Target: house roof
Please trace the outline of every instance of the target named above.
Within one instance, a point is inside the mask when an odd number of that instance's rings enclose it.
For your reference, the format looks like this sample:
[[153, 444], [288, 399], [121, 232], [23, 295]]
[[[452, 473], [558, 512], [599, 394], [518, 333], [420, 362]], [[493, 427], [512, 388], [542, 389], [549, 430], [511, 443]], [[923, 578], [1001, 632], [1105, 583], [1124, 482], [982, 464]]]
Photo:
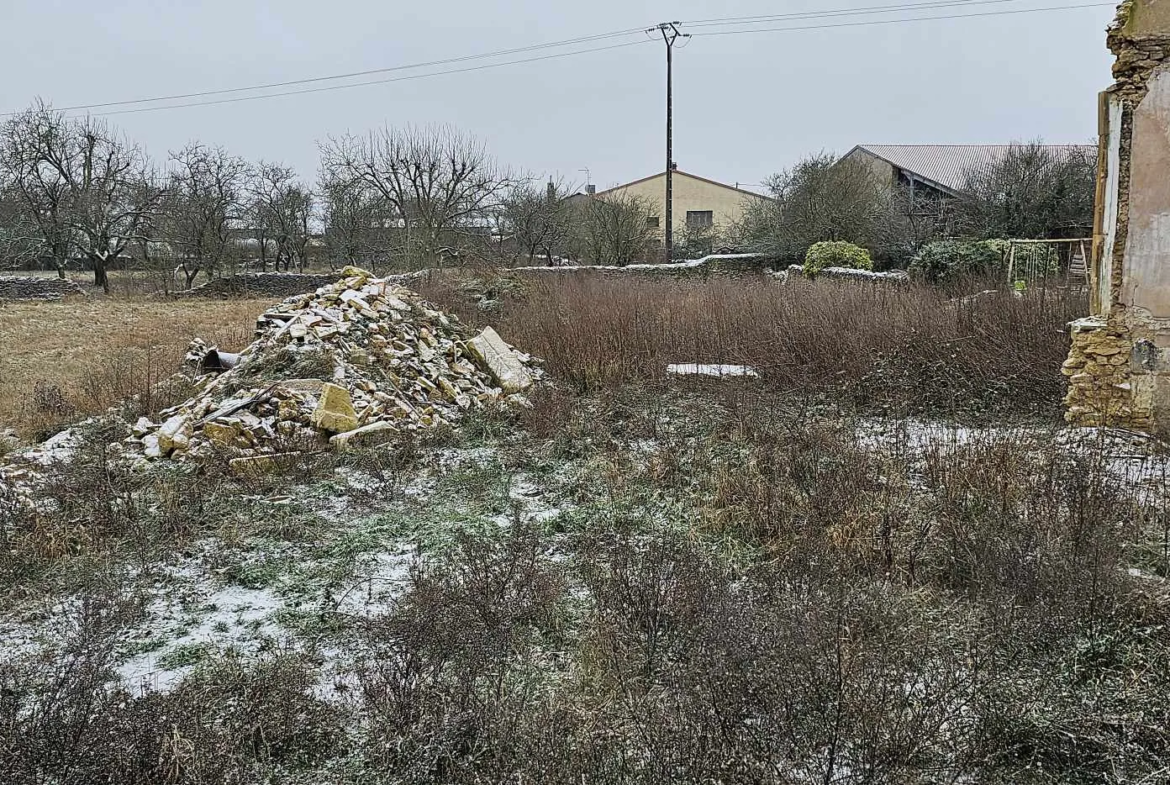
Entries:
[[[863, 150], [901, 169], [956, 193], [963, 189], [968, 169], [992, 165], [1011, 149], [1013, 145], [857, 145], [845, 157], [859, 150]], [[1096, 148], [1088, 145], [1045, 145], [1044, 148], [1066, 155], [1075, 151], [1095, 152]]]
[[[679, 169], [675, 169], [673, 174], [679, 175], [703, 182], [743, 194], [761, 199], [769, 199], [767, 196], [689, 173]], [[664, 176], [666, 171], [653, 174], [598, 192], [598, 196], [609, 193]]]

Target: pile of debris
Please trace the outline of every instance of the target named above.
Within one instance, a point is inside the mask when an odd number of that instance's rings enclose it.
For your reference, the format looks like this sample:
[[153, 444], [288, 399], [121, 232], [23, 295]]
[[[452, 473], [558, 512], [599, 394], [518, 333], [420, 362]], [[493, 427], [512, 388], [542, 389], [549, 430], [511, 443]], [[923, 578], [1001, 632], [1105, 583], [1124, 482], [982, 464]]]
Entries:
[[258, 317], [255, 341], [237, 356], [195, 342], [187, 360], [198, 368], [197, 393], [187, 402], [162, 412], [159, 424], [144, 418], [136, 423], [130, 443], [147, 457], [179, 459], [227, 454], [238, 471], [270, 466], [277, 457], [302, 450], [306, 444], [329, 444], [338, 450], [373, 433], [417, 430], [454, 423], [467, 411], [500, 402], [525, 403], [521, 394], [540, 378], [539, 361], [508, 346], [489, 326], [473, 338], [455, 316], [446, 314], [404, 287], [352, 267], [343, 269], [344, 279], [310, 294], [288, 299]]

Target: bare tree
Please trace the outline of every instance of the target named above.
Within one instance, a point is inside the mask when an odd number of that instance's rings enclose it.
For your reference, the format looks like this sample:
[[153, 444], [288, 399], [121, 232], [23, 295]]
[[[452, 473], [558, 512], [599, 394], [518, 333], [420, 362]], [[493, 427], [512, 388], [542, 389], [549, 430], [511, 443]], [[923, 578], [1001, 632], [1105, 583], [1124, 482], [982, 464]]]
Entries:
[[851, 160], [839, 160], [834, 154], [822, 153], [804, 159], [792, 168], [779, 173], [766, 180], [773, 201], [754, 201], [745, 216], [743, 229], [748, 241], [755, 249], [791, 259], [801, 259], [809, 246], [822, 241], [847, 241], [861, 245], [881, 255], [905, 252], [907, 225], [898, 208], [895, 193], [866, 166]]
[[536, 255], [543, 255], [548, 266], [552, 266], [555, 257], [563, 253], [572, 228], [571, 209], [567, 200], [569, 193], [564, 184], [550, 180], [544, 188], [527, 181], [514, 184], [500, 202], [500, 229], [503, 236], [509, 239], [513, 246], [525, 254], [529, 265], [535, 264]]
[[0, 168], [6, 181], [18, 196], [27, 226], [34, 227], [62, 277], [67, 263], [75, 252], [92, 265], [95, 284], [109, 290], [107, 273], [109, 262], [121, 255], [131, 241], [139, 237], [139, 227], [145, 215], [156, 209], [163, 192], [154, 182], [143, 150], [122, 138], [101, 121], [91, 118], [71, 119], [43, 104], [38, 104], [6, 121], [0, 134]]
[[180, 150], [171, 152], [169, 180], [163, 219], [159, 228], [159, 236], [170, 248], [185, 276], [185, 285], [190, 289], [199, 273], [205, 271], [210, 276], [219, 272], [234, 259], [236, 248], [236, 231], [240, 224], [244, 211], [243, 192], [248, 166], [243, 159], [229, 154], [221, 148], [192, 143]]
[[21, 268], [36, 262], [44, 256], [45, 252], [44, 240], [32, 216], [23, 207], [19, 197], [12, 189], [4, 187], [0, 182], [0, 267], [11, 268]]
[[1024, 144], [1013, 144], [1003, 156], [990, 165], [970, 169], [965, 174], [964, 195], [958, 203], [961, 227], [966, 234], [982, 238], [1043, 238], [1083, 236], [1091, 232], [1093, 204], [1096, 184], [1096, 148], [1089, 146], [1051, 147], [1038, 140]]
[[278, 164], [261, 161], [251, 172], [248, 188], [250, 221], [259, 243], [262, 269], [266, 269], [268, 248], [270, 244], [275, 255], [274, 262], [276, 269], [282, 267], [287, 273], [294, 265], [299, 272], [304, 270], [310, 236], [310, 223], [314, 202], [313, 194], [300, 184], [293, 169]]
[[336, 177], [333, 172], [323, 169], [319, 178], [319, 191], [321, 195], [321, 218], [323, 223], [325, 249], [331, 265], [350, 264], [376, 270], [387, 261], [386, 232], [392, 222], [389, 213], [389, 206], [381, 196], [361, 182], [349, 181]]
[[594, 264], [624, 266], [643, 259], [651, 244], [653, 229], [647, 224], [653, 210], [647, 201], [639, 197], [618, 193], [602, 197], [590, 196], [575, 201], [573, 208], [573, 246], [576, 256], [587, 260]]
[[345, 136], [322, 144], [322, 167], [335, 181], [362, 184], [378, 195], [391, 208], [399, 235], [398, 252], [403, 260], [412, 266], [437, 264], [446, 253], [459, 254], [468, 237], [485, 225], [484, 215], [498, 200], [510, 183], [510, 178], [487, 153], [482, 143], [448, 126], [422, 128], [383, 129], [362, 137]]

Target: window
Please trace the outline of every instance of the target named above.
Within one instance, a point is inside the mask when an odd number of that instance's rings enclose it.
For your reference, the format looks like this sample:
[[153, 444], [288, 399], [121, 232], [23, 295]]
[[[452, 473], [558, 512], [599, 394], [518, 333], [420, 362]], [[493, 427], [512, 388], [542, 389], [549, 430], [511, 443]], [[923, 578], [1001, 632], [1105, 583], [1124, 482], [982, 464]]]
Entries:
[[655, 216], [648, 216], [646, 219], [646, 228], [659, 228], [659, 217]]
[[704, 227], [709, 227], [713, 226], [713, 211], [687, 211], [686, 216], [686, 225], [693, 228]]

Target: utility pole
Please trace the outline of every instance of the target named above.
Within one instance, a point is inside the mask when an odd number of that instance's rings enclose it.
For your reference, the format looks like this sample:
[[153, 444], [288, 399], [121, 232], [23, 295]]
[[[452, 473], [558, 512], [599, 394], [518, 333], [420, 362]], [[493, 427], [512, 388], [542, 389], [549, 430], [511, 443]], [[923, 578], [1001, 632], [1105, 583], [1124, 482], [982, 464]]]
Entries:
[[673, 258], [673, 217], [672, 192], [674, 166], [672, 148], [672, 55], [675, 42], [680, 38], [690, 38], [689, 34], [681, 33], [678, 28], [679, 22], [662, 22], [655, 27], [648, 29], [647, 33], [659, 32], [666, 46], [666, 161], [665, 194], [665, 260], [668, 264]]

